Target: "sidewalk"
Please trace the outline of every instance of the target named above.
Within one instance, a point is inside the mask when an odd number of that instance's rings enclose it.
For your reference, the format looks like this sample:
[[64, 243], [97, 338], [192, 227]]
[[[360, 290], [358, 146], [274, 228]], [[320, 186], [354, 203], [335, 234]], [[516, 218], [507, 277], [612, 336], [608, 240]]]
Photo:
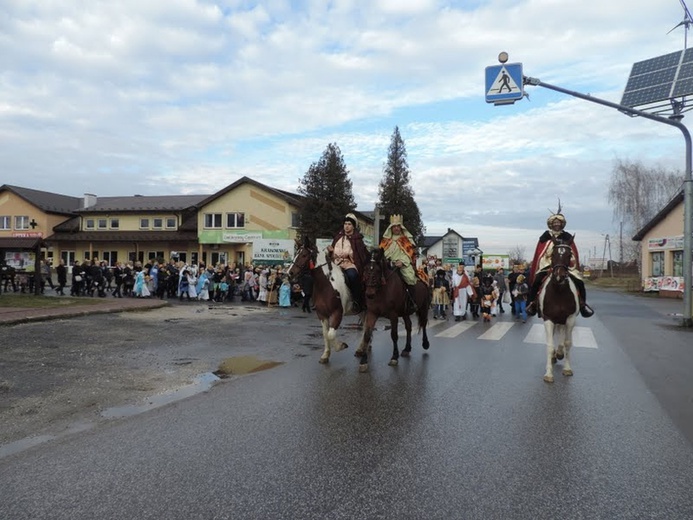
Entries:
[[83, 297], [89, 301], [82, 304], [78, 303], [66, 305], [62, 307], [42, 308], [20, 308], [14, 307], [10, 308], [0, 307], [0, 326], [39, 321], [89, 315], [143, 310], [160, 308], [169, 305], [169, 301], [152, 298], [99, 298]]

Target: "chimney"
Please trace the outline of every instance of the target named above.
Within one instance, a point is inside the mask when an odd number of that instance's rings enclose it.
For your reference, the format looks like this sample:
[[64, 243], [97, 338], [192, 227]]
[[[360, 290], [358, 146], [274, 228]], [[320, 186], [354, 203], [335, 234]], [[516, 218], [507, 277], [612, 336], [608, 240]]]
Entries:
[[93, 194], [85, 193], [84, 196], [83, 205], [83, 209], [85, 209], [96, 205], [97, 201], [97, 195]]

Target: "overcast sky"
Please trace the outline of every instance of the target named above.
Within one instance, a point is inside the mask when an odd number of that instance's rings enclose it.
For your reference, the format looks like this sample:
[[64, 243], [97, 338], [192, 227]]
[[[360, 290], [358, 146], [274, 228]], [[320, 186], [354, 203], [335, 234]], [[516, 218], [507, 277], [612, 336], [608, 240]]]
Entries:
[[398, 125], [408, 153], [411, 183], [429, 235], [442, 234], [450, 227], [465, 237], [477, 237], [485, 253], [504, 253], [518, 245], [529, 255], [559, 197], [571, 232], [576, 232], [582, 258], [603, 255], [604, 234], [611, 234], [613, 259], [618, 259], [618, 225], [605, 195], [615, 159], [639, 162], [684, 171], [685, 146], [680, 130], [539, 87], [526, 87], [531, 99], [496, 107], [485, 102], [485, 67], [498, 64], [499, 51], [508, 51], [511, 62], [523, 62], [525, 76], [619, 103], [633, 63], [683, 49], [684, 28], [669, 31], [684, 18], [679, 0], [311, 0], [273, 0], [261, 2], [237, 0], [5, 0], [0, 3], [0, 182], [74, 196], [91, 193], [101, 196], [130, 195], [211, 194], [243, 176], [296, 193], [300, 179], [332, 141], [340, 147], [349, 170], [359, 210], [373, 210], [394, 126]]

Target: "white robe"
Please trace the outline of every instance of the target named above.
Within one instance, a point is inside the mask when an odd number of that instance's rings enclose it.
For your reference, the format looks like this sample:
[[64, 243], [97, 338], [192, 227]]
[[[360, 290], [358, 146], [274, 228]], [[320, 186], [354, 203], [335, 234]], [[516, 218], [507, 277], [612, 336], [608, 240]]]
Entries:
[[[471, 287], [469, 285], [464, 289], [459, 289], [457, 297], [453, 299], [453, 316], [464, 316], [466, 313], [469, 291]], [[452, 276], [452, 282], [451, 286], [453, 289], [459, 285], [465, 275], [469, 281], [469, 279], [466, 273], [459, 274], [455, 271]]]

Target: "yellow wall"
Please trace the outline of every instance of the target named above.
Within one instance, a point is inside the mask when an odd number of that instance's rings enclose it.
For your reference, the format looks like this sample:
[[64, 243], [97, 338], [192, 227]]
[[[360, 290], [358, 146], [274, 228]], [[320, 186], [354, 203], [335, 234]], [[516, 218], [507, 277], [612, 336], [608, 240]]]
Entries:
[[660, 222], [651, 229], [644, 237], [641, 242], [642, 246], [641, 258], [642, 272], [642, 279], [652, 276], [652, 268], [651, 253], [663, 250], [664, 254], [665, 277], [673, 275], [673, 255], [674, 249], [660, 248], [654, 248], [650, 249], [648, 246], [650, 239], [683, 236], [684, 210], [684, 205], [682, 201]]

